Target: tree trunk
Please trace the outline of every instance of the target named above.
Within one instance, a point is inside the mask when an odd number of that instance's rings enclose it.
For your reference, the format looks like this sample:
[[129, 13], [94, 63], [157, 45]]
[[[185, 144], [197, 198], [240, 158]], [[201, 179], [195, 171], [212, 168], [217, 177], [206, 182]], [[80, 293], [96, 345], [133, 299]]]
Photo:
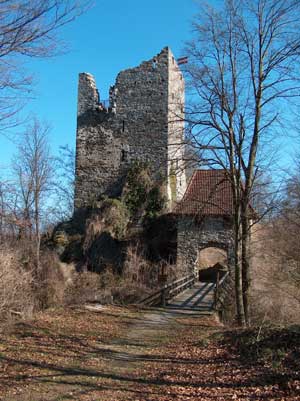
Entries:
[[242, 279], [241, 259], [240, 244], [240, 226], [241, 228], [240, 219], [240, 207], [238, 204], [236, 207], [236, 212], [234, 216], [234, 242], [235, 264], [235, 289], [236, 301], [237, 323], [241, 326], [245, 327], [245, 318], [243, 302]]
[[243, 205], [242, 212], [242, 239], [241, 243], [242, 253], [242, 282], [243, 304], [246, 325], [250, 325], [249, 306], [250, 277], [250, 228], [248, 212], [248, 205]]
[[39, 195], [37, 191], [36, 191], [34, 196], [35, 196], [34, 202], [35, 204], [35, 222], [36, 234], [35, 232], [36, 238], [36, 266], [37, 272], [39, 272], [40, 266], [40, 228], [39, 209]]

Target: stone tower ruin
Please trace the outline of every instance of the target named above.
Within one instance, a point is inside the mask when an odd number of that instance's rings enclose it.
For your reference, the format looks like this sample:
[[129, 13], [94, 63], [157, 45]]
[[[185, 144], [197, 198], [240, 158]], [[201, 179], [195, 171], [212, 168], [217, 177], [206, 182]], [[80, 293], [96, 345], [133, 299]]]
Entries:
[[136, 160], [147, 162], [155, 178], [163, 180], [168, 200], [169, 210], [181, 198], [186, 188], [186, 178], [183, 159], [184, 151], [183, 141], [184, 137], [184, 81], [183, 76], [170, 49], [166, 47], [159, 54], [148, 61], [143, 62], [137, 67], [121, 71], [117, 76], [115, 85], [110, 88], [109, 101], [101, 100], [93, 76], [85, 72], [79, 75], [77, 129], [76, 148], [76, 165], [75, 198], [74, 203], [75, 209], [84, 208], [103, 195], [115, 197], [120, 195], [126, 174], [130, 165]]

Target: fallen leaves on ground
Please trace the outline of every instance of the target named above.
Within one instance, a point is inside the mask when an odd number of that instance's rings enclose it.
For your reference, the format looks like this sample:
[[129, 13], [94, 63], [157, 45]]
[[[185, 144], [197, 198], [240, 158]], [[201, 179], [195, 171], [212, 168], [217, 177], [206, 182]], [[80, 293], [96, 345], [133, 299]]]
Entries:
[[89, 380], [106, 362], [99, 351], [99, 346], [110, 342], [128, 327], [135, 319], [135, 312], [126, 308], [106, 307], [101, 313], [97, 313], [78, 308], [70, 308], [55, 310], [39, 313], [33, 321], [16, 323], [8, 333], [0, 333], [0, 399], [5, 401], [15, 394], [22, 394], [29, 388], [39, 392], [41, 386], [43, 391], [57, 383], [73, 384], [77, 381], [79, 376], [84, 376]]
[[[203, 328], [203, 320], [198, 322], [198, 328], [194, 320], [190, 318], [190, 326], [181, 329], [181, 334], [176, 336], [162, 352], [157, 350], [157, 354], [162, 360], [153, 364], [145, 364], [141, 373], [144, 377], [161, 383], [160, 393], [157, 397], [139, 398], [135, 400], [157, 400], [161, 401], [178, 400], [235, 400], [300, 400], [300, 331], [293, 328], [270, 328], [262, 332], [257, 341], [257, 333], [262, 329], [240, 330], [230, 330], [222, 329], [214, 332], [213, 326]], [[276, 357], [278, 351], [282, 359], [279, 365]], [[246, 344], [249, 346], [248, 353], [244, 353]]]
[[299, 362], [300, 339], [299, 328], [278, 328], [242, 330], [229, 330], [223, 327], [214, 316], [170, 316], [162, 319], [161, 310], [151, 311], [109, 306], [96, 313], [79, 308], [54, 310], [40, 313], [33, 322], [16, 324], [10, 333], [0, 334], [0, 399], [6, 401], [60, 401], [65, 400], [88, 401], [108, 401], [125, 400], [137, 401], [204, 400], [268, 400], [295, 401], [300, 399]]

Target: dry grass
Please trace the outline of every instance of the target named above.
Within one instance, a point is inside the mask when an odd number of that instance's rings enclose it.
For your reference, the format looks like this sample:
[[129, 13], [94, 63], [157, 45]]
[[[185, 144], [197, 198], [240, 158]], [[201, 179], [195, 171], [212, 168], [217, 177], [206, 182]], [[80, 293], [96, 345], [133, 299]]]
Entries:
[[81, 305], [87, 302], [97, 302], [105, 304], [112, 303], [127, 304], [136, 302], [145, 296], [157, 284], [157, 271], [152, 270], [152, 266], [138, 253], [137, 249], [129, 248], [125, 266], [125, 270], [121, 275], [115, 272], [113, 268], [108, 267], [99, 274], [88, 271], [76, 272], [74, 265], [60, 263], [57, 255], [49, 250], [45, 250], [41, 253], [39, 269], [34, 268], [34, 254], [29, 246], [13, 246], [0, 249], [0, 320], [7, 323], [18, 318], [27, 319], [31, 317], [34, 312], [52, 307], [64, 305]]
[[35, 286], [35, 293], [37, 300], [38, 308], [43, 309], [62, 304], [64, 297], [65, 285], [66, 285], [64, 277], [58, 257], [56, 253], [46, 250], [41, 253], [40, 268], [36, 275]]
[[137, 247], [129, 247], [128, 249], [123, 272], [120, 274], [116, 272], [113, 266], [109, 266], [103, 271], [99, 273], [84, 271], [79, 273], [73, 272], [66, 287], [65, 294], [65, 304], [81, 304], [87, 302], [113, 303], [122, 304], [130, 304], [135, 303], [146, 296], [157, 283], [157, 271], [143, 256], [139, 251]]
[[27, 319], [32, 317], [33, 312], [43, 309], [62, 304], [64, 299], [64, 295], [66, 282], [60, 263], [56, 254], [47, 250], [41, 251], [39, 269], [37, 269], [34, 263], [35, 259], [30, 242], [23, 243], [19, 242], [10, 246], [3, 246], [0, 250], [0, 319], [2, 323], [8, 323], [18, 318]]
[[35, 298], [33, 293], [34, 281], [32, 271], [26, 270], [21, 266], [18, 254], [13, 250], [8, 248], [2, 248], [0, 251], [0, 320], [7, 320], [15, 316], [19, 316], [27, 318], [32, 315], [32, 313], [35, 307]]
[[74, 272], [71, 278], [68, 282], [65, 289], [64, 296], [64, 303], [68, 305], [85, 304], [83, 303], [90, 302], [111, 303], [112, 299], [111, 292], [112, 280], [107, 280], [107, 284], [105, 286], [105, 273], [103, 277], [96, 273], [85, 271], [83, 272]]
[[127, 249], [127, 255], [124, 266], [123, 276], [129, 279], [130, 281], [138, 283], [145, 286], [149, 286], [153, 285], [156, 281], [157, 277], [157, 271], [155, 271], [155, 267], [148, 261], [145, 258], [139, 249], [138, 245], [132, 246]]

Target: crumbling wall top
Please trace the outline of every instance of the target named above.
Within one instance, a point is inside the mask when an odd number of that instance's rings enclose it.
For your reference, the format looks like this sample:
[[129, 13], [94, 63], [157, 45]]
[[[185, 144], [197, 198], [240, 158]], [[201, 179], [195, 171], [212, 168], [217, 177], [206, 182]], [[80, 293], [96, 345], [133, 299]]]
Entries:
[[79, 116], [87, 112], [88, 110], [95, 109], [99, 102], [99, 93], [97, 89], [95, 80], [93, 76], [89, 73], [79, 73], [78, 96], [78, 116]]

